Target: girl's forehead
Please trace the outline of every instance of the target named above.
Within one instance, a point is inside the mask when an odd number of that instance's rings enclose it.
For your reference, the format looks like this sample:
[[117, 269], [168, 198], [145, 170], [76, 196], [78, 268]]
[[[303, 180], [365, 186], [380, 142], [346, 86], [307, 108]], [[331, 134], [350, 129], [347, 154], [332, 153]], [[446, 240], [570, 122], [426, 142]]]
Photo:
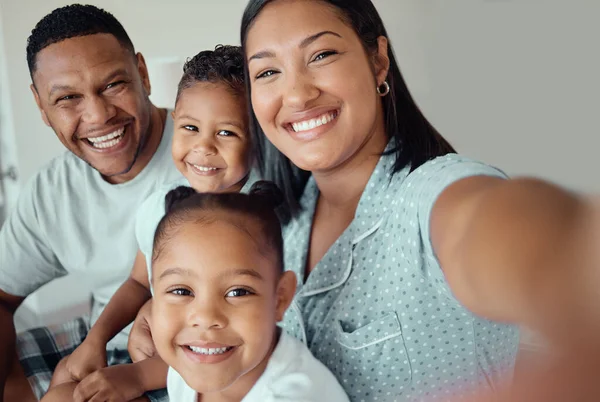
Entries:
[[241, 254], [241, 258], [250, 261], [261, 258], [255, 253], [265, 256], [265, 251], [272, 247], [264, 233], [262, 225], [257, 219], [240, 212], [216, 209], [204, 212], [192, 217], [181, 223], [174, 233], [165, 240], [169, 243], [163, 249], [172, 249], [173, 252], [169, 253], [174, 258], [189, 256], [195, 259], [195, 254], [202, 254], [204, 258], [210, 254], [221, 260], [235, 260]]

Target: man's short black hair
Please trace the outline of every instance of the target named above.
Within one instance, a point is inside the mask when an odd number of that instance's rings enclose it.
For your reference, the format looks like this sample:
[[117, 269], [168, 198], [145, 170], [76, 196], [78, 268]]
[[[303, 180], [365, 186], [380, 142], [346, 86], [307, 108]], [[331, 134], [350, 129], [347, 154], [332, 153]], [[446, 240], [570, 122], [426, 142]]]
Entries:
[[27, 60], [30, 73], [32, 77], [36, 69], [36, 58], [38, 53], [49, 45], [71, 38], [104, 33], [113, 35], [121, 44], [125, 48], [135, 55], [134, 47], [124, 28], [114, 16], [103, 9], [90, 5], [73, 4], [56, 9], [41, 19], [32, 31], [27, 41]]

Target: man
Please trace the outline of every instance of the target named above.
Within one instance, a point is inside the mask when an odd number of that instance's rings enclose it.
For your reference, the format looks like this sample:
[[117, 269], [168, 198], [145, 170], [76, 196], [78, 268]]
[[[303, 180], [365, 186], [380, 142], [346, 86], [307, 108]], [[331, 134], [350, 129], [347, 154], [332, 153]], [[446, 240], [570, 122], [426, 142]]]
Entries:
[[[111, 14], [92, 6], [72, 5], [54, 10], [37, 24], [27, 42], [27, 59], [32, 80], [31, 90], [43, 119], [69, 151], [53, 160], [25, 185], [17, 205], [0, 231], [0, 328], [0, 401], [3, 394], [5, 402], [37, 400], [46, 392], [56, 364], [79, 345], [106, 303], [130, 272], [137, 250], [134, 233], [134, 218], [137, 207], [156, 188], [179, 177], [171, 159], [172, 122], [167, 111], [156, 108], [149, 100], [150, 84], [143, 55], [136, 52], [124, 28]], [[83, 273], [94, 289], [91, 315], [57, 327], [36, 329], [16, 336], [13, 323], [14, 312], [26, 296], [53, 279], [74, 272]], [[120, 333], [107, 347], [108, 365], [130, 362], [127, 352], [127, 333]], [[127, 398], [134, 399], [153, 386], [149, 384], [127, 384], [127, 378], [139, 378], [126, 372], [107, 371], [104, 379], [118, 378], [119, 386], [129, 393]], [[150, 400], [167, 400], [162, 392], [146, 394]], [[87, 388], [81, 398], [90, 399], [95, 391], [92, 383]], [[136, 366], [131, 364], [123, 367], [128, 370]], [[34, 397], [25, 379], [29, 380]]]

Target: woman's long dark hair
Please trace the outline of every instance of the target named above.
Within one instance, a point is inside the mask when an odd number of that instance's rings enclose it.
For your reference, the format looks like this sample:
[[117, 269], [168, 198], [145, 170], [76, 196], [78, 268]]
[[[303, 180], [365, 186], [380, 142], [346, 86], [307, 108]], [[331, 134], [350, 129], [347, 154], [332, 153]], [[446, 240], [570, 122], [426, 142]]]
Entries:
[[[433, 158], [455, 152], [453, 148], [440, 134], [424, 116], [412, 97], [401, 73], [390, 42], [388, 46], [388, 55], [390, 62], [388, 74], [386, 79], [390, 87], [389, 94], [382, 98], [386, 132], [389, 138], [396, 138], [397, 148], [391, 151], [397, 155], [392, 173], [396, 173], [406, 166], [410, 166], [411, 171]], [[269, 142], [258, 122], [250, 103], [249, 108], [249, 122], [256, 146], [257, 163], [263, 177], [276, 183], [284, 193], [288, 204], [294, 211], [298, 209], [298, 202], [310, 173], [298, 168]], [[334, 7], [355, 31], [369, 54], [375, 54], [378, 50], [378, 37], [384, 36], [390, 40], [382, 20], [371, 0], [319, 0]], [[250, 0], [243, 14], [241, 28], [241, 39], [242, 49], [246, 54], [246, 41], [249, 30], [263, 8], [274, 0]], [[247, 92], [250, 100], [251, 89], [246, 55], [246, 64], [245, 69]]]

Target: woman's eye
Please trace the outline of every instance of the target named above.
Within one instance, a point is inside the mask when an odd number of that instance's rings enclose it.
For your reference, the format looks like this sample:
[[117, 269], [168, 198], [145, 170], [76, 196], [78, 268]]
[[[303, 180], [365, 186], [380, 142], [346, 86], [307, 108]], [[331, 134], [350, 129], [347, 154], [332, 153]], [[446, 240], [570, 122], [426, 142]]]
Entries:
[[325, 51], [320, 53], [312, 60], [315, 61], [319, 61], [324, 59], [332, 55], [334, 55], [338, 53], [334, 51]]
[[255, 78], [259, 79], [263, 78], [267, 78], [277, 73], [273, 70], [268, 70], [261, 73]]
[[237, 288], [239, 289], [234, 289], [227, 293], [226, 297], [236, 297], [247, 296], [253, 294], [249, 290], [241, 288]]
[[191, 296], [192, 294], [192, 292], [190, 290], [182, 288], [178, 288], [170, 291], [168, 293], [178, 296]]

